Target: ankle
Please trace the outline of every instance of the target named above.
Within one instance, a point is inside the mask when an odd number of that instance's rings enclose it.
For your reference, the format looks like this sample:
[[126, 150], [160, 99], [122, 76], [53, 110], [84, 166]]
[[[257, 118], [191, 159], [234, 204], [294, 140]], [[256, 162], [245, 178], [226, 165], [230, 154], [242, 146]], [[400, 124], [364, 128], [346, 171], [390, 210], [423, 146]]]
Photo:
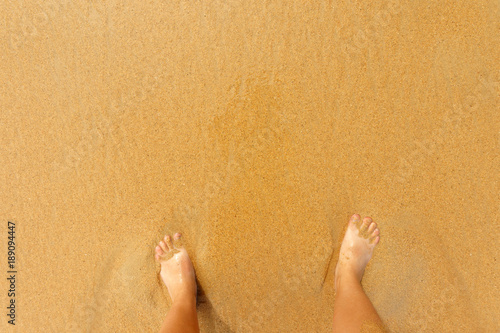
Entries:
[[196, 306], [196, 293], [191, 290], [185, 289], [184, 290], [180, 290], [172, 301], [173, 305], [190, 306]]
[[361, 286], [361, 280], [363, 273], [360, 277], [355, 270], [348, 267], [340, 267], [336, 270], [335, 279], [335, 288], [337, 292], [345, 287], [350, 288], [353, 286]]

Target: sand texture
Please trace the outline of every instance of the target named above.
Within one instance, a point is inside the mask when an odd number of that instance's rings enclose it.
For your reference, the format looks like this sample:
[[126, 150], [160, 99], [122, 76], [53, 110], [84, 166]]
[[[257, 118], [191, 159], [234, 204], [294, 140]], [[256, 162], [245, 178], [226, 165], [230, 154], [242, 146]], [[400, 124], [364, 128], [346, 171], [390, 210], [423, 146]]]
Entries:
[[157, 274], [159, 269], [154, 260], [154, 247], [165, 233], [181, 232], [195, 266], [200, 290], [198, 311], [202, 332], [330, 332], [334, 300], [334, 272], [345, 224], [353, 213], [370, 216], [380, 225], [381, 241], [363, 279], [364, 287], [390, 332], [500, 332], [499, 220], [500, 208], [500, 4], [497, 0], [459, 1], [360, 0], [340, 1], [116, 1], [53, 0], [49, 1], [3, 1], [0, 5], [1, 23], [0, 168], [1, 308], [7, 307], [7, 221], [15, 221], [17, 230], [17, 320], [14, 328], [2, 310], [0, 332], [157, 332], [171, 302]]

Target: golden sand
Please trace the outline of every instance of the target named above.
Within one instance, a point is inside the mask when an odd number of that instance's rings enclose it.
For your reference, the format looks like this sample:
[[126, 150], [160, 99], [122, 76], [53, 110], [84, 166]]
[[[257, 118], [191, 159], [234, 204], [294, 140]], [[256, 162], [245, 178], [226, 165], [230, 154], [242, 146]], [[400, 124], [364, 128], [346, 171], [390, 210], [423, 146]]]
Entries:
[[[0, 194], [3, 243], [7, 236], [7, 220], [17, 222], [18, 295], [16, 327], [8, 326], [5, 314], [0, 323], [1, 332], [157, 332], [170, 304], [167, 291], [158, 278], [153, 248], [165, 232], [183, 232], [185, 245], [195, 265], [199, 287], [199, 316], [202, 332], [330, 332], [334, 300], [333, 275], [345, 226], [351, 214], [369, 215], [380, 225], [381, 241], [363, 279], [364, 287], [390, 332], [498, 332], [500, 307], [498, 251], [499, 245], [499, 198], [500, 6], [498, 1], [285, 1], [61, 1], [7, 1], [0, 6], [3, 25], [0, 69], [2, 83]], [[2, 278], [0, 304], [7, 306], [7, 280]]]

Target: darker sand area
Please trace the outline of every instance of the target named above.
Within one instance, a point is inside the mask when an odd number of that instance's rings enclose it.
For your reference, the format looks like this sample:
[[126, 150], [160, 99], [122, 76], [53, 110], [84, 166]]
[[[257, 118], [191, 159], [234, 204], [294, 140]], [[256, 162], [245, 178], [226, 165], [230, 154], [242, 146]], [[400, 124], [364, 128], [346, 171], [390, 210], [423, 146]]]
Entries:
[[[14, 332], [157, 332], [169, 306], [168, 292], [158, 280], [153, 248], [165, 232], [182, 232], [198, 277], [200, 326], [203, 332], [330, 332], [334, 298], [333, 275], [344, 227], [352, 213], [371, 216], [379, 225], [382, 237], [364, 277], [364, 288], [391, 332], [498, 332], [500, 305], [498, 251], [499, 246], [500, 188], [500, 6], [498, 1], [408, 1], [404, 0], [292, 2], [284, 1], [129, 1], [4, 2], [0, 7], [3, 26], [1, 59], [0, 204], [3, 249], [7, 220], [17, 221], [18, 321], [15, 330], [2, 319], [0, 331]], [[5, 278], [1, 280], [2, 307], [7, 304]]]

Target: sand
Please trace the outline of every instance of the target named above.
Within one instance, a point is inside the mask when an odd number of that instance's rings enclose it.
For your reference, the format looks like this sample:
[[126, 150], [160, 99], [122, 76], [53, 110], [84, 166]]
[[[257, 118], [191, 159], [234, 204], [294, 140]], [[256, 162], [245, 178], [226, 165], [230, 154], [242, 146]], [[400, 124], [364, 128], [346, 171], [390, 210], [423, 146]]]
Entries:
[[[0, 5], [2, 32], [1, 70], [0, 193], [2, 263], [7, 261], [7, 220], [17, 223], [16, 326], [8, 325], [5, 313], [0, 324], [1, 332], [157, 332], [170, 305], [167, 291], [158, 278], [153, 249], [164, 233], [182, 232], [196, 270], [200, 290], [198, 310], [202, 332], [330, 332], [334, 299], [333, 278], [344, 227], [353, 212], [372, 217], [380, 225], [381, 241], [363, 279], [364, 287], [390, 332], [500, 332], [499, 244], [500, 86], [500, 6], [498, 1], [412, 1], [402, 0], [358, 1], [127, 1], [7, 1]], [[6, 265], [2, 265], [1, 307], [8, 306]]]

